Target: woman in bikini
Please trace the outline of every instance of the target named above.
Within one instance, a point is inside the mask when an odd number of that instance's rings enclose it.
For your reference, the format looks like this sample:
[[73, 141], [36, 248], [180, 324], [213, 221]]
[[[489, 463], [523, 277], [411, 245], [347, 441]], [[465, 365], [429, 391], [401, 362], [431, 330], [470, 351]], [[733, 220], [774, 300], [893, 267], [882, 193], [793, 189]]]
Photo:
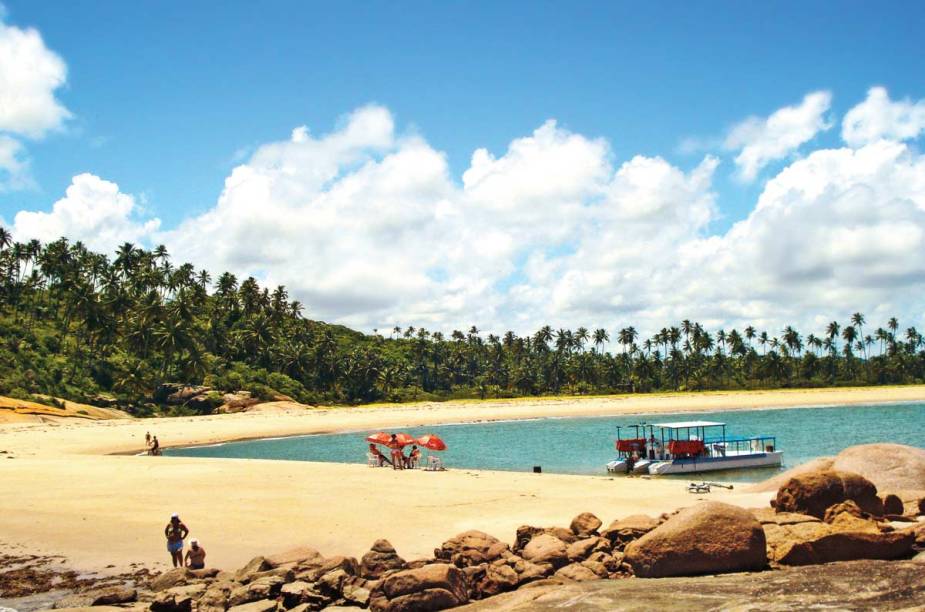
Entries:
[[174, 513], [171, 517], [170, 521], [165, 528], [164, 534], [167, 539], [167, 548], [171, 555], [173, 567], [183, 567], [184, 563], [183, 554], [183, 542], [189, 533], [189, 529], [180, 520], [178, 514]]

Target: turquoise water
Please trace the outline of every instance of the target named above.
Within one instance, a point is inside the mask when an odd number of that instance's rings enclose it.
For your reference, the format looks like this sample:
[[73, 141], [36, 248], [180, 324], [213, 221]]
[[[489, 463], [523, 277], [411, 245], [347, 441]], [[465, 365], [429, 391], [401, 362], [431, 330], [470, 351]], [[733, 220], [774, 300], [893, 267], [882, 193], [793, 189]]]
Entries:
[[[925, 448], [925, 403], [786, 409], [583, 418], [561, 418], [433, 426], [400, 430], [416, 436], [434, 432], [447, 442], [448, 450], [440, 454], [447, 467], [518, 471], [530, 471], [538, 464], [544, 472], [604, 475], [606, 463], [613, 458], [616, 427], [645, 422], [654, 423], [696, 419], [727, 422], [727, 436], [774, 435], [777, 439], [777, 447], [784, 452], [785, 469], [819, 456], [833, 455], [850, 445], [875, 442], [894, 442]], [[167, 450], [165, 454], [179, 456], [251, 458], [351, 463], [365, 463], [367, 444], [363, 439], [368, 432], [290, 437]], [[759, 480], [774, 475], [776, 468], [720, 473], [709, 478], [738, 481]]]

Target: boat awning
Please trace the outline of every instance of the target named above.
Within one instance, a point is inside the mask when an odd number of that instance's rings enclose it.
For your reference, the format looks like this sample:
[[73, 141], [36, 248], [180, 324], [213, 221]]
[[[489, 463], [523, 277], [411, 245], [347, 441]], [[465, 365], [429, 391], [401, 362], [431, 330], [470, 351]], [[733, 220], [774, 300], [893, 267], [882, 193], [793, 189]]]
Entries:
[[705, 427], [724, 426], [726, 423], [706, 421], [686, 421], [684, 422], [676, 422], [670, 423], [652, 424], [656, 427], [668, 429], [696, 428]]

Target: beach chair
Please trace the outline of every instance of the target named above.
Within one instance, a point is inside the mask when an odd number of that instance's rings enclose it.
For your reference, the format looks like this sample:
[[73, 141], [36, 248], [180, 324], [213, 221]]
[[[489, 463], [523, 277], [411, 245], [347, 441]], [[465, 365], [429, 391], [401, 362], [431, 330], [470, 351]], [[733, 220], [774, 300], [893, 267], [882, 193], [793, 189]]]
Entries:
[[367, 452], [367, 467], [379, 467], [379, 460], [377, 456], [372, 453]]
[[427, 467], [423, 469], [430, 471], [444, 471], [445, 468], [440, 457], [433, 455], [429, 455], [427, 458]]

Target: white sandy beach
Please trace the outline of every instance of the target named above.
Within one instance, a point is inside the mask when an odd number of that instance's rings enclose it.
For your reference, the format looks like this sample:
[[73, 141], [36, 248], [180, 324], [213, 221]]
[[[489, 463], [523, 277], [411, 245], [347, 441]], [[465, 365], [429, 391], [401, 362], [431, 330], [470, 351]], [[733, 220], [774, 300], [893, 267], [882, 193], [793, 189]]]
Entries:
[[[251, 413], [189, 418], [0, 424], [0, 470], [0, 547], [10, 551], [63, 555], [77, 568], [120, 571], [134, 563], [163, 568], [167, 559], [162, 529], [170, 513], [177, 511], [208, 550], [210, 566], [236, 567], [258, 554], [267, 554], [299, 545], [311, 545], [326, 555], [361, 555], [376, 538], [386, 537], [406, 559], [429, 555], [443, 540], [465, 529], [478, 528], [510, 542], [519, 524], [565, 525], [579, 512], [592, 511], [606, 522], [634, 513], [660, 514], [695, 501], [679, 481], [460, 470], [441, 473], [403, 472], [352, 465], [278, 461], [130, 456], [142, 448], [145, 431], [156, 433], [164, 446], [198, 444], [248, 438], [412, 426], [453, 422], [562, 416], [593, 416], [925, 400], [925, 386], [730, 393], [682, 394], [399, 405], [346, 408], [306, 409], [279, 403]], [[765, 506], [771, 494], [716, 490], [708, 497], [745, 506]]]

